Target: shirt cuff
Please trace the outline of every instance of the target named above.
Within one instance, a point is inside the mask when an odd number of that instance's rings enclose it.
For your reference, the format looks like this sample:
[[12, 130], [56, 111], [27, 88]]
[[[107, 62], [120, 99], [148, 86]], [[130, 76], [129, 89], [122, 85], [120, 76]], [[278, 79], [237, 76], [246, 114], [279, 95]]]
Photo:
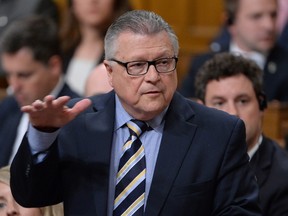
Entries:
[[60, 129], [59, 129], [54, 132], [42, 132], [33, 127], [31, 124], [29, 124], [28, 129], [27, 136], [31, 150], [31, 151], [33, 155], [38, 153], [46, 151], [53, 143], [56, 139], [59, 133]]

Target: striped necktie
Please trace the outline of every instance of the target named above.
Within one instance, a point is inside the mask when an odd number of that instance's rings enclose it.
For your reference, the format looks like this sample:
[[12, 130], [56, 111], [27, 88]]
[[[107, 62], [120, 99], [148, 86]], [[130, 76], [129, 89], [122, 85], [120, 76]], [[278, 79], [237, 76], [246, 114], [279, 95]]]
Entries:
[[137, 120], [131, 120], [125, 125], [129, 128], [130, 136], [123, 146], [123, 154], [120, 159], [117, 176], [116, 186], [115, 193], [114, 208], [113, 215], [116, 216], [124, 215], [127, 216], [133, 215], [134, 216], [139, 216], [144, 214], [145, 183], [146, 165], [144, 152], [144, 148], [139, 138], [141, 134], [148, 129], [147, 123]]

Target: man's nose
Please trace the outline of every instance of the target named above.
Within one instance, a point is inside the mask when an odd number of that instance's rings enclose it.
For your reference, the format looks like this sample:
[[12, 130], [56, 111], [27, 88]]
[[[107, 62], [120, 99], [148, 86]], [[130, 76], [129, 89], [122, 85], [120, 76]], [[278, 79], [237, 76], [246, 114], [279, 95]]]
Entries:
[[232, 103], [228, 105], [226, 109], [226, 113], [227, 112], [232, 115], [238, 116], [239, 114], [237, 106], [233, 103]]
[[17, 216], [19, 215], [19, 211], [16, 203], [12, 203], [8, 205], [7, 208], [7, 216]]
[[156, 71], [156, 66], [151, 64], [148, 66], [147, 72], [145, 76], [147, 79], [154, 80], [158, 80], [159, 78], [159, 74], [157, 70]]

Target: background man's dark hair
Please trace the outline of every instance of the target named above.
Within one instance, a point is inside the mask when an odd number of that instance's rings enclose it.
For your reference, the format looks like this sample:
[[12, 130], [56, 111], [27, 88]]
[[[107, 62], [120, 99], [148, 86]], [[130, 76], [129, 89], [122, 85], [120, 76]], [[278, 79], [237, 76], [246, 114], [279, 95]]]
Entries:
[[256, 95], [259, 101], [260, 110], [264, 110], [266, 107], [266, 99], [262, 89], [263, 83], [263, 72], [254, 61], [245, 58], [239, 55], [235, 55], [230, 53], [220, 53], [215, 55], [212, 59], [208, 60], [199, 70], [196, 76], [195, 81], [195, 94], [197, 98], [201, 100], [205, 103], [206, 88], [208, 83], [213, 80], [219, 80], [223, 78], [231, 77], [237, 75], [242, 74], [248, 78], [251, 82]]
[[32, 52], [35, 60], [39, 61], [45, 64], [47, 64], [50, 58], [54, 55], [60, 55], [60, 48], [58, 34], [58, 28], [55, 22], [51, 19], [47, 17], [35, 15], [35, 16], [27, 18], [17, 21], [13, 22], [6, 30], [0, 39], [1, 49], [2, 53], [7, 53], [12, 54], [17, 52], [24, 47], [30, 49]]

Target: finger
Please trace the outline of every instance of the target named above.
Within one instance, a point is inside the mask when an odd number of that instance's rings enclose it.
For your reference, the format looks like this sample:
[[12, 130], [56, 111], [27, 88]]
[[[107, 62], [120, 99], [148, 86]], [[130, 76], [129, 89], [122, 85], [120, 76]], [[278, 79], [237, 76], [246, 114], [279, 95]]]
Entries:
[[87, 99], [83, 99], [75, 104], [71, 109], [70, 112], [74, 117], [81, 113], [82, 112], [90, 106], [92, 102], [91, 101], [90, 99], [86, 98]]
[[57, 98], [58, 99], [52, 101], [52, 105], [55, 107], [61, 107], [65, 106], [70, 99], [70, 97], [68, 96], [64, 96]]
[[35, 111], [39, 111], [44, 109], [45, 105], [41, 100], [36, 100], [32, 103], [32, 107], [33, 107]]
[[47, 107], [50, 107], [52, 104], [53, 100], [55, 100], [55, 97], [52, 95], [48, 95], [44, 97], [44, 102], [45, 102]]
[[30, 105], [25, 105], [27, 106], [22, 106], [21, 109], [22, 113], [23, 112], [29, 113], [33, 111], [33, 107]]

